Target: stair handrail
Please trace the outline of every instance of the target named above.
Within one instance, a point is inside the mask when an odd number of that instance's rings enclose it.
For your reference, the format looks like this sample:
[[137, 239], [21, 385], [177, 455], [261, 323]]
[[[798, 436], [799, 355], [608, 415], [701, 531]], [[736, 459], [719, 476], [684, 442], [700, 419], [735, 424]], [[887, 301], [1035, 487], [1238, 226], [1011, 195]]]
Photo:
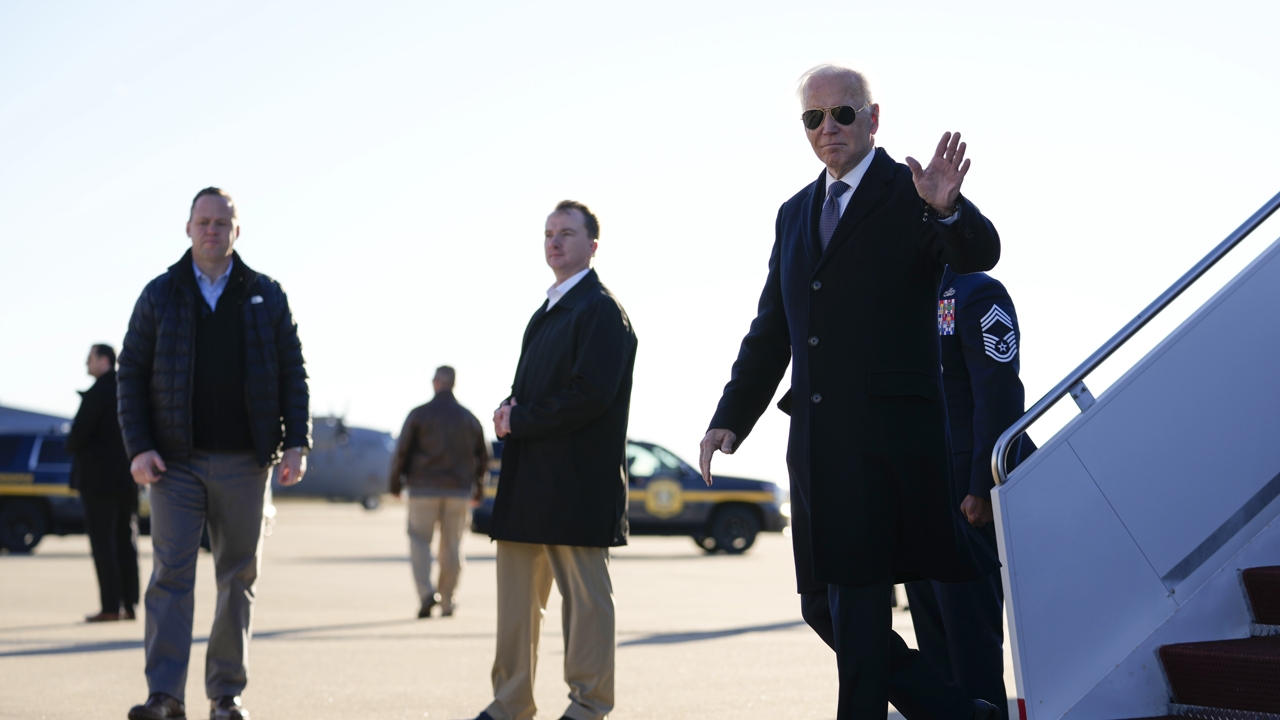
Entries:
[[1007, 454], [1014, 440], [1026, 432], [1027, 428], [1041, 417], [1065, 395], [1070, 394], [1082, 413], [1094, 404], [1094, 398], [1083, 382], [1086, 377], [1198, 279], [1280, 208], [1280, 193], [1277, 193], [1242, 224], [1120, 330], [1093, 353], [1001, 434], [994, 447], [991, 462], [993, 476], [997, 485], [1004, 484], [1008, 479]]

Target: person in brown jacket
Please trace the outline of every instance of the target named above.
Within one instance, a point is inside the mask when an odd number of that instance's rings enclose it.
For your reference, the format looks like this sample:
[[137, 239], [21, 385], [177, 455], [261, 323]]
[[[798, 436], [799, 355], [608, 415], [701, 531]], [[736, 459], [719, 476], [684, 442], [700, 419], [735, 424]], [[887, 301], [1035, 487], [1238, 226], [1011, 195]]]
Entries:
[[[442, 617], [452, 616], [456, 606], [454, 595], [463, 564], [460, 547], [463, 534], [468, 526], [471, 506], [482, 498], [489, 457], [488, 449], [479, 420], [453, 397], [455, 370], [449, 366], [440, 366], [433, 379], [434, 399], [410, 412], [401, 431], [391, 468], [390, 493], [399, 496], [404, 488], [408, 493], [408, 532], [410, 539], [410, 556], [416, 588], [421, 602], [418, 618], [429, 618], [435, 605], [440, 603]], [[431, 579], [432, 563], [431, 547], [437, 523], [440, 527], [438, 595]]]

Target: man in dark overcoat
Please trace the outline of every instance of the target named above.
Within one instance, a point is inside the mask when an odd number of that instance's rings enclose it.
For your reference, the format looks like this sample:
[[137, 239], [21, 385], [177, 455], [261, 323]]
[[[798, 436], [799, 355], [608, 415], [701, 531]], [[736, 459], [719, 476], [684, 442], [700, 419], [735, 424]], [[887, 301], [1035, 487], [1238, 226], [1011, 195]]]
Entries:
[[249, 716], [239, 698], [248, 681], [248, 652], [264, 525], [265, 493], [273, 465], [280, 463], [280, 485], [291, 486], [302, 479], [311, 442], [308, 381], [301, 345], [286, 295], [277, 281], [248, 267], [233, 247], [241, 231], [236, 206], [227, 192], [210, 186], [195, 194], [186, 229], [192, 245], [179, 261], [145, 286], [134, 308], [120, 357], [118, 415], [135, 482], [150, 485], [153, 572], [145, 597], [145, 671], [150, 697], [129, 711], [129, 720], [162, 720], [186, 717], [184, 697], [192, 642], [195, 575], [201, 536], [207, 526], [214, 562], [217, 600], [206, 652], [205, 690], [210, 701], [210, 720], [241, 720]]
[[960, 515], [952, 484], [935, 315], [938, 286], [947, 263], [961, 272], [985, 271], [998, 261], [1000, 246], [994, 226], [958, 191], [969, 166], [959, 134], [944, 133], [927, 168], [909, 157], [904, 167], [873, 143], [880, 115], [860, 72], [822, 65], [805, 74], [801, 83], [802, 119], [810, 144], [827, 169], [780, 208], [766, 282], [752, 323], [701, 447], [701, 465], [708, 484], [713, 451], [733, 452], [753, 428], [791, 362], [789, 465], [796, 572], [804, 618], [838, 653], [840, 719], [885, 717], [887, 699], [908, 718], [927, 717], [960, 720], [996, 712], [988, 703], [972, 700], [942, 678], [891, 630], [891, 584], [923, 578], [949, 582], [971, 581], [990, 572], [999, 562]]
[[610, 547], [627, 544], [626, 435], [637, 339], [625, 310], [591, 268], [599, 234], [598, 220], [584, 204], [564, 200], [547, 219], [543, 250], [557, 280], [526, 328], [511, 395], [494, 414], [495, 434], [505, 442], [490, 535], [497, 543], [498, 622], [496, 655], [492, 673], [494, 700], [476, 720], [527, 720], [535, 715], [533, 683], [541, 621], [553, 579], [563, 598], [564, 671], [571, 702], [561, 717], [573, 720], [602, 720], [614, 706], [615, 610], [608, 568]]
[[[1019, 377], [1021, 337], [1016, 310], [1003, 284], [984, 272], [961, 275], [947, 267], [939, 291], [937, 319], [944, 389], [953, 454], [955, 495], [962, 498], [959, 508], [993, 553], [998, 551], [990, 494], [995, 485], [990, 462], [997, 439], [1024, 413], [1024, 389]], [[1003, 663], [1002, 583], [998, 571], [968, 583], [946, 583], [924, 580], [905, 584], [919, 650], [940, 672], [974, 698], [986, 699], [1001, 711], [1002, 720], [1009, 718]], [[1036, 448], [1024, 433], [1009, 456], [1011, 469]]]
[[135, 619], [135, 608], [139, 599], [139, 574], [136, 543], [138, 500], [138, 487], [133, 480], [117, 417], [116, 354], [111, 345], [97, 344], [92, 346], [86, 361], [87, 372], [96, 379], [89, 390], [81, 392], [82, 399], [65, 444], [74, 459], [72, 483], [80, 495], [84, 509], [86, 529], [99, 585], [101, 608], [97, 614], [86, 617], [87, 623]]

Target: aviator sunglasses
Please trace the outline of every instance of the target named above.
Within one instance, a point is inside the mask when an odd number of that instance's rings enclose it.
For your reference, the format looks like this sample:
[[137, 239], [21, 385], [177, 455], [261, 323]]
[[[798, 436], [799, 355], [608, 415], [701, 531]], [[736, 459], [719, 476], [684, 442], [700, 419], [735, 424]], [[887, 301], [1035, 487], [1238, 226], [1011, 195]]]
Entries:
[[816, 129], [822, 124], [825, 114], [829, 112], [837, 123], [847, 126], [854, 123], [858, 113], [870, 106], [870, 102], [856, 109], [851, 106], [845, 105], [826, 108], [820, 108], [807, 110], [802, 113], [802, 120], [805, 127], [810, 130]]

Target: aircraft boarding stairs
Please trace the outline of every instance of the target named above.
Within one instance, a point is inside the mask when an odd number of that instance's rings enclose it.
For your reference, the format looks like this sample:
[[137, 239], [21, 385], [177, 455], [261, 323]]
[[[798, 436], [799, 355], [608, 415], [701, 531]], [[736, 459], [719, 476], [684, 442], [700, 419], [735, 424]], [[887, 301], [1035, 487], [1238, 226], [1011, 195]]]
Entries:
[[[999, 485], [993, 495], [1021, 720], [1111, 720], [1173, 716], [1218, 720], [1280, 720], [1280, 311], [1280, 239], [1273, 243], [1095, 400], [1083, 381], [1086, 376], [1280, 207], [1280, 193], [1003, 433], [991, 461]], [[1010, 474], [1003, 456], [1013, 440], [1067, 394], [1082, 411]]]

